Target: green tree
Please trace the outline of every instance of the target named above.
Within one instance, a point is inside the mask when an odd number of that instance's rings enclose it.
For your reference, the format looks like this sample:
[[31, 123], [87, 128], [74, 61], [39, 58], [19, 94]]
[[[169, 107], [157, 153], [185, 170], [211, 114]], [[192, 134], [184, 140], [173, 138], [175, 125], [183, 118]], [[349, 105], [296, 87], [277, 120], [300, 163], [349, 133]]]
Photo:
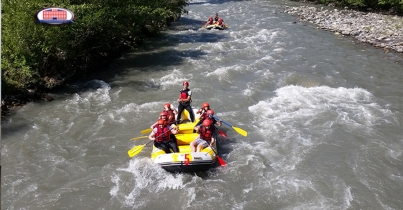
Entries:
[[[51, 1], [37, 0], [4, 0], [2, 10], [2, 93], [13, 90], [23, 90], [27, 88], [52, 88], [71, 78], [85, 75], [90, 71], [94, 70], [93, 66], [98, 62], [107, 60], [115, 57], [123, 50], [129, 49], [162, 30], [166, 28], [169, 21], [175, 21], [183, 13], [187, 11], [183, 8], [187, 5], [187, 0], [105, 0], [101, 1], [95, 0], [55, 0]], [[75, 14], [74, 24], [69, 24], [54, 26], [35, 23], [34, 16], [40, 9], [47, 7], [60, 7], [69, 9]]]

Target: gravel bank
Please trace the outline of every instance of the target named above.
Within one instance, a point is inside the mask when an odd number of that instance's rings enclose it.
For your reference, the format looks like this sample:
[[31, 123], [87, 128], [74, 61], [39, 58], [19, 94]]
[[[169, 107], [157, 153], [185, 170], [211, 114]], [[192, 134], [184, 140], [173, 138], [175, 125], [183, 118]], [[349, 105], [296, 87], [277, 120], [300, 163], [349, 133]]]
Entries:
[[376, 13], [369, 13], [350, 10], [346, 9], [342, 10], [336, 9], [324, 9], [323, 7], [319, 8], [308, 6], [291, 7], [285, 6], [284, 12], [294, 15], [298, 15], [301, 22], [309, 22], [318, 25], [318, 28], [331, 31], [336, 34], [340, 34], [346, 36], [352, 36], [361, 42], [368, 43], [381, 48], [394, 50], [399, 53], [403, 53], [403, 17], [388, 15], [384, 15]]

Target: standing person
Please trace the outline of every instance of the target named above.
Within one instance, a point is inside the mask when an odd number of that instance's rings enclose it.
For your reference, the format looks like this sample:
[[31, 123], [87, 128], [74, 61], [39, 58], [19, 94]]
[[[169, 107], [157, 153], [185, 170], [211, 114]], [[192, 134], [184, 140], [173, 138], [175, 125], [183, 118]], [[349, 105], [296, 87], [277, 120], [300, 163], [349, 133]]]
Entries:
[[167, 116], [168, 119], [167, 120], [169, 124], [174, 124], [176, 122], [175, 119], [175, 114], [178, 114], [178, 112], [175, 108], [171, 107], [172, 106], [168, 103], [167, 103], [165, 104], [164, 105], [164, 111], [167, 112], [168, 115]]
[[191, 122], [194, 122], [194, 114], [191, 105], [190, 106], [191, 100], [191, 92], [189, 88], [188, 89], [189, 84], [186, 80], [182, 85], [183, 85], [183, 89], [180, 92], [179, 98], [176, 100], [179, 102], [177, 119], [178, 122], [181, 118], [181, 115], [184, 109], [186, 109], [189, 113], [191, 120]]
[[218, 13], [216, 13], [214, 19], [214, 23], [215, 23], [219, 20], [220, 16], [219, 18]]
[[154, 140], [154, 146], [160, 149], [165, 151], [165, 153], [171, 153], [170, 149], [172, 149], [174, 153], [178, 153], [179, 151], [178, 147], [176, 143], [170, 139], [171, 134], [177, 134], [177, 128], [176, 126], [172, 127], [168, 125], [167, 124], [164, 120], [161, 119], [157, 121], [158, 126], [153, 129], [149, 136], [149, 140]]
[[207, 119], [205, 120], [204, 120], [201, 127], [198, 132], [199, 134], [197, 138], [193, 141], [190, 143], [191, 151], [194, 152], [199, 152], [204, 148], [210, 146], [211, 148], [215, 141], [214, 133], [214, 129], [211, 121]]

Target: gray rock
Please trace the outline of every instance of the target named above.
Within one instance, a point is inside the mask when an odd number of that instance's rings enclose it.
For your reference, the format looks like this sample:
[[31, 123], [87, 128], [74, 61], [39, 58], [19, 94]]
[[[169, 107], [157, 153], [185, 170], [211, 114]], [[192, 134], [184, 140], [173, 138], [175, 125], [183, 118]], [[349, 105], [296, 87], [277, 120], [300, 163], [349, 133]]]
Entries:
[[343, 10], [334, 9], [327, 10], [322, 7], [318, 8], [307, 6], [291, 7], [288, 6], [284, 7], [284, 13], [298, 16], [300, 21], [305, 22], [310, 22], [317, 25], [320, 29], [332, 31], [336, 34], [341, 34], [347, 36], [352, 36], [361, 42], [372, 43], [374, 46], [386, 48], [394, 50], [398, 52], [403, 52], [402, 39], [403, 41], [403, 17], [373, 13], [367, 13], [349, 10], [346, 8]]

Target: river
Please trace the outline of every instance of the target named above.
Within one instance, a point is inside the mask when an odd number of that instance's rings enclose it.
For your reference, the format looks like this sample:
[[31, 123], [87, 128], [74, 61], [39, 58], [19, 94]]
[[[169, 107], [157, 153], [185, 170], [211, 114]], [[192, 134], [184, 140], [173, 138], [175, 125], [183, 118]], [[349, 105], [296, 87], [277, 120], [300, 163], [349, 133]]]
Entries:
[[[189, 12], [160, 36], [152, 39], [145, 46], [123, 56], [110, 66], [110, 70], [85, 83], [78, 83], [52, 93], [55, 101], [31, 103], [12, 113], [2, 124], [2, 170], [1, 199], [2, 209], [151, 209], [282, 209], [403, 209], [403, 74], [402, 55], [383, 51], [319, 29], [313, 25], [297, 22], [297, 17], [282, 13], [281, 5], [300, 4], [280, 0], [254, 1], [192, 1], [187, 8]], [[177, 106], [176, 100], [184, 80], [189, 81], [193, 96], [193, 106], [198, 108], [207, 100], [220, 119], [249, 132], [246, 138], [224, 124], [222, 128], [229, 138], [219, 140], [219, 155], [228, 164], [203, 173], [189, 174], [171, 174], [153, 164], [149, 159], [151, 147], [145, 147], [139, 155], [129, 159], [127, 151], [135, 145], [145, 144], [147, 139], [130, 141], [155, 122], [164, 103], [169, 102]], [[203, 21], [218, 12], [229, 26], [228, 30], [206, 30], [201, 28]]]

